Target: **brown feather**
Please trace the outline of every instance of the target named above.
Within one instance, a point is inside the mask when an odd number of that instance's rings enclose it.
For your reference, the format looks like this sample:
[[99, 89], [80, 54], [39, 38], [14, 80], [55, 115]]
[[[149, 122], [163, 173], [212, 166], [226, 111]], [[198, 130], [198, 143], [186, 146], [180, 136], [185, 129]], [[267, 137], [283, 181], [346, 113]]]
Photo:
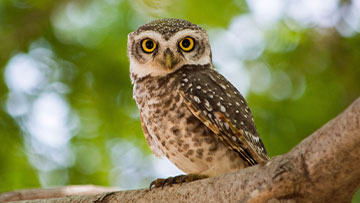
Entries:
[[256, 130], [251, 113], [244, 99], [238, 90], [214, 69], [202, 69], [198, 67], [190, 74], [186, 74], [189, 82], [183, 85], [179, 93], [183, 98], [189, 110], [205, 125], [212, 131], [231, 149], [239, 153], [242, 158], [250, 165], [262, 162], [269, 159], [264, 146]]

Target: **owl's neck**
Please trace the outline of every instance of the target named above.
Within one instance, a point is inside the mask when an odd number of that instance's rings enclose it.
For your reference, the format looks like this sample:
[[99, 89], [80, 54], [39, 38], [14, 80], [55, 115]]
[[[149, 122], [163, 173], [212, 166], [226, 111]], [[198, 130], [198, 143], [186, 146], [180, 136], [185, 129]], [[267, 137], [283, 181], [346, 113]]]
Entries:
[[131, 76], [133, 84], [133, 96], [139, 105], [140, 103], [144, 104], [145, 100], [149, 98], [162, 98], [172, 92], [178, 89], [182, 84], [182, 80], [187, 76], [191, 76], [192, 74], [199, 75], [207, 74], [209, 69], [213, 69], [210, 63], [205, 65], [184, 65], [178, 70], [174, 72], [170, 73], [165, 76], [154, 76], [148, 75], [143, 77], [139, 77], [139, 76], [131, 72]]

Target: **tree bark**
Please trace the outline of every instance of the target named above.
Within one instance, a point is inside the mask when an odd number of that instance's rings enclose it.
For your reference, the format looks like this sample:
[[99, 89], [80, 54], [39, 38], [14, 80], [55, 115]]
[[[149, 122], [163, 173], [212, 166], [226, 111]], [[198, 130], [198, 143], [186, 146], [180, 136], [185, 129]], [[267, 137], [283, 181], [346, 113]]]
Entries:
[[[205, 179], [185, 184], [151, 190], [147, 189], [111, 192], [93, 195], [82, 195], [40, 200], [30, 200], [25, 202], [150, 202], [224, 202], [247, 202], [251, 203], [264, 202], [350, 202], [360, 185], [360, 98], [353, 102], [345, 111], [308, 137], [286, 154], [275, 157], [265, 163], [244, 169], [237, 172], [223, 175], [218, 177]], [[0, 196], [0, 200], [6, 193]]]
[[33, 189], [19, 190], [9, 192], [1, 194], [0, 195], [0, 202], [7, 202], [12, 201], [10, 202], [17, 201], [26, 200], [45, 199], [61, 197], [75, 195], [91, 195], [108, 192], [116, 191], [116, 188], [105, 187], [89, 185], [74, 185], [72, 186], [59, 187], [51, 188]]

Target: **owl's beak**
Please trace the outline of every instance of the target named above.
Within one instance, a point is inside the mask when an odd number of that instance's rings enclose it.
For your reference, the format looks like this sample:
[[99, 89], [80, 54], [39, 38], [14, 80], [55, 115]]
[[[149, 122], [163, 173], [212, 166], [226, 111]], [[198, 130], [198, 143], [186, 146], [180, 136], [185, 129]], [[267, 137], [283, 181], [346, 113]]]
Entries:
[[165, 65], [167, 69], [169, 72], [173, 69], [177, 62], [174, 57], [174, 55], [172, 51], [168, 48], [167, 48], [164, 53], [164, 59]]
[[172, 67], [173, 63], [173, 62], [172, 58], [170, 54], [166, 54], [165, 57], [165, 62], [166, 68], [170, 71]]

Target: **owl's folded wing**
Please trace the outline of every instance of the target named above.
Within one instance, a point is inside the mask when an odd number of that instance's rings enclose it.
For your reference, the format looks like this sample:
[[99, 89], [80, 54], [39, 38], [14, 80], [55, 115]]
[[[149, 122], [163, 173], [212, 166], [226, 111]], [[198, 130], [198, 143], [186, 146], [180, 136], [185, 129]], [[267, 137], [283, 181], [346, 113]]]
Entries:
[[205, 71], [195, 71], [190, 74], [186, 74], [186, 78], [184, 78], [179, 91], [189, 110], [205, 125], [215, 133], [222, 142], [231, 149], [238, 153], [249, 165], [254, 165], [269, 159], [264, 146], [256, 130], [251, 113], [244, 99], [236, 88], [215, 70], [209, 70]]

